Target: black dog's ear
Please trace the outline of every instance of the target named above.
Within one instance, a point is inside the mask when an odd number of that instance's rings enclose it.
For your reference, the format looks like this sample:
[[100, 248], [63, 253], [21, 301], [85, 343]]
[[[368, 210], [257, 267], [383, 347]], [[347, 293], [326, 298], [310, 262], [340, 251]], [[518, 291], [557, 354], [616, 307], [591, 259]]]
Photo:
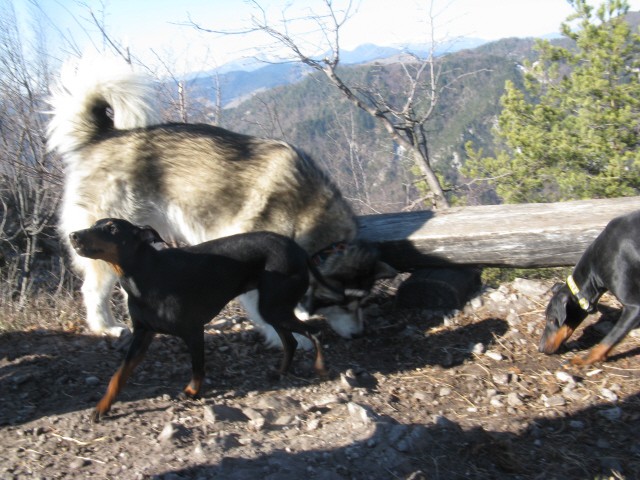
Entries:
[[149, 226], [139, 227], [137, 234], [140, 239], [145, 242], [149, 244], [160, 243], [166, 243], [159, 234], [156, 230]]
[[554, 284], [554, 293], [546, 309], [545, 314], [547, 321], [551, 321], [555, 322], [557, 327], [563, 325], [567, 318], [570, 296], [569, 288], [561, 288], [566, 285], [559, 283], [559, 287], [556, 289]]

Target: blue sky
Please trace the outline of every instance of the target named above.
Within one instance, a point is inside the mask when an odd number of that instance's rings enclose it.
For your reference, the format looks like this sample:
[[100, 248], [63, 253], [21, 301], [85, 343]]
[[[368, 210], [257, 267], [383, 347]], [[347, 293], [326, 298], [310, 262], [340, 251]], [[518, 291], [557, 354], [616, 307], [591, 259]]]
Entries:
[[[235, 31], [250, 28], [252, 16], [261, 14], [260, 10], [246, 0], [66, 0], [39, 0], [49, 24], [47, 34], [52, 45], [62, 45], [57, 38], [62, 31], [82, 48], [87, 48], [101, 37], [89, 21], [91, 11], [103, 20], [109, 34], [115, 39], [128, 45], [141, 58], [154, 64], [159, 57], [176, 68], [187, 71], [220, 66], [233, 59], [267, 51], [271, 40], [261, 35], [223, 35], [199, 33], [191, 27], [180, 25], [191, 18], [203, 27], [216, 30]], [[461, 37], [473, 37], [491, 40], [514, 36], [523, 37], [547, 35], [558, 31], [560, 24], [572, 11], [566, 0], [354, 0], [352, 16], [342, 29], [341, 46], [345, 49], [352, 49], [361, 44], [400, 45], [428, 42], [430, 37], [429, 18], [433, 17], [435, 41], [449, 41]], [[323, 13], [324, 0], [257, 0], [273, 22], [279, 22], [284, 12], [288, 18], [305, 17], [310, 12]], [[314, 34], [315, 27], [300, 22], [289, 25], [304, 45], [312, 49], [322, 41]], [[29, 0], [14, 0], [19, 16], [29, 18]], [[631, 10], [640, 10], [640, 0], [630, 1]], [[339, 9], [347, 0], [333, 0]]]

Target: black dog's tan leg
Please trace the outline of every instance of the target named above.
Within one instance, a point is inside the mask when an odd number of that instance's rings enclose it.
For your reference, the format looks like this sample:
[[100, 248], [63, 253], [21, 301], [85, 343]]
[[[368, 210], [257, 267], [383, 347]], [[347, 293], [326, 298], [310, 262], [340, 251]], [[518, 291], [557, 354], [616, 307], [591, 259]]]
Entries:
[[204, 331], [202, 330], [185, 339], [185, 341], [190, 351], [192, 360], [192, 377], [190, 382], [183, 390], [184, 395], [191, 397], [195, 397], [198, 395], [205, 377], [204, 341]]
[[[307, 325], [292, 315], [289, 320], [278, 325], [287, 329], [287, 333], [291, 334], [291, 339], [295, 342], [293, 335], [289, 332], [297, 333], [305, 336], [310, 339], [314, 346], [315, 352], [314, 370], [321, 377], [325, 377], [328, 375], [325, 366], [321, 344], [316, 333]], [[290, 356], [292, 358], [295, 351], [296, 343], [293, 344], [293, 349]], [[284, 346], [285, 341], [281, 332], [276, 329], [280, 335]], [[285, 346], [285, 356], [287, 351]], [[289, 363], [292, 361], [289, 358]]]
[[290, 331], [281, 329], [277, 327], [274, 327], [280, 338], [282, 342], [283, 348], [283, 357], [279, 371], [280, 375], [285, 375], [288, 371], [292, 362], [295, 352], [297, 346], [297, 342], [293, 335]]
[[640, 324], [640, 306], [633, 306], [625, 305], [622, 311], [620, 318], [616, 324], [612, 329], [598, 345], [591, 349], [587, 356], [583, 357], [576, 357], [571, 360], [572, 364], [578, 366], [585, 366], [600, 362], [605, 361], [612, 350], [631, 330]]
[[109, 411], [116, 397], [121, 390], [133, 371], [143, 358], [154, 336], [153, 332], [145, 330], [135, 329], [130, 347], [122, 364], [112, 377], [108, 386], [107, 391], [103, 397], [98, 403], [93, 413], [92, 418], [93, 422], [99, 422], [104, 415]]
[[327, 378], [328, 373], [325, 367], [324, 357], [320, 341], [317, 335], [312, 333], [310, 333], [306, 336], [314, 343], [315, 353], [314, 369], [317, 375], [323, 378]]

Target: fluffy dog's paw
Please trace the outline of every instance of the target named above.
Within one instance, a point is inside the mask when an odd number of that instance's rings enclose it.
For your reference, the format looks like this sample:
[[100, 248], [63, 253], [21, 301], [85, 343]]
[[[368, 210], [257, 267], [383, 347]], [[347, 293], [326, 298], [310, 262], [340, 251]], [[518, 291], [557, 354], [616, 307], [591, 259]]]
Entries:
[[118, 338], [124, 335], [131, 333], [127, 325], [122, 323], [118, 323], [111, 326], [106, 327], [103, 331], [104, 334], [113, 337]]

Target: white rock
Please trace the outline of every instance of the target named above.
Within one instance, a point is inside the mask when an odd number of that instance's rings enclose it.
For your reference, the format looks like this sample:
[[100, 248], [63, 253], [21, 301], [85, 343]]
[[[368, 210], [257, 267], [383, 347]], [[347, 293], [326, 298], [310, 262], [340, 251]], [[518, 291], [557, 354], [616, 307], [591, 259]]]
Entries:
[[162, 431], [161, 432], [157, 437], [158, 441], [163, 442], [167, 441], [173, 438], [176, 433], [176, 430], [174, 426], [170, 421], [169, 423], [165, 424]]
[[370, 424], [374, 420], [373, 417], [366, 408], [354, 402], [348, 402], [347, 407], [350, 417], [353, 422], [365, 424]]
[[559, 395], [553, 395], [555, 396], [547, 397], [546, 395], [542, 395], [542, 400], [545, 407], [557, 407], [566, 405], [566, 401], [564, 397]]
[[474, 309], [478, 309], [482, 307], [483, 306], [483, 302], [482, 298], [478, 296], [478, 297], [473, 298], [470, 302], [470, 304]]
[[510, 392], [507, 396], [507, 404], [512, 407], [523, 406], [523, 402], [518, 392]]
[[571, 383], [571, 384], [575, 383], [575, 381], [574, 377], [570, 374], [564, 371], [557, 371], [555, 374], [556, 378], [560, 381], [566, 383]]
[[539, 282], [538, 281], [520, 278], [516, 278], [512, 284], [513, 288], [520, 293], [526, 295], [530, 297], [539, 297], [544, 295], [548, 291], [547, 287]]
[[439, 395], [443, 397], [446, 396], [450, 395], [452, 391], [451, 388], [447, 387], [442, 387], [439, 392]]
[[212, 406], [208, 405], [205, 405], [203, 411], [203, 418], [206, 423], [213, 424], [216, 422], [216, 415], [214, 410]]
[[491, 351], [487, 351], [486, 353], [485, 351], [485, 356], [497, 361], [501, 361], [503, 358], [503, 356], [498, 352]]
[[611, 390], [607, 388], [604, 388], [600, 389], [600, 394], [607, 400], [611, 402], [616, 402], [618, 399], [618, 395]]

